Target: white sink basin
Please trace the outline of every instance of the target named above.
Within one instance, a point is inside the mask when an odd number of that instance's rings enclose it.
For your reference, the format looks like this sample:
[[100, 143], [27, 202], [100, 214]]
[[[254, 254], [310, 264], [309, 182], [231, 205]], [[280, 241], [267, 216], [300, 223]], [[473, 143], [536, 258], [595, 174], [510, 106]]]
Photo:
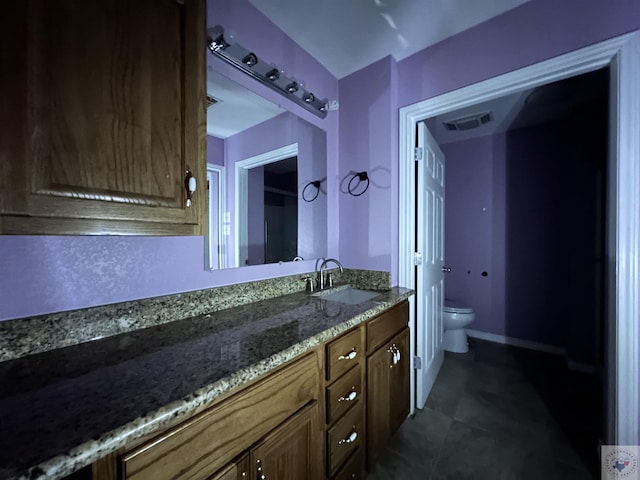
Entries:
[[363, 290], [350, 287], [330, 292], [319, 292], [313, 295], [326, 300], [353, 305], [358, 304], [376, 297], [381, 293], [379, 292]]

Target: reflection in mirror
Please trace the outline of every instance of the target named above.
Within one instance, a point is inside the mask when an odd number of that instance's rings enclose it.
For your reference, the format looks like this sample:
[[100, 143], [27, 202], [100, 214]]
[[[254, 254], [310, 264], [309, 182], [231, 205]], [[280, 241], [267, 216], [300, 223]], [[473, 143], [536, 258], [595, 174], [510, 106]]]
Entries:
[[[207, 180], [210, 209], [208, 231], [208, 237], [211, 241], [206, 241], [206, 265], [210, 270], [226, 268], [225, 227], [224, 217], [225, 213], [225, 182], [224, 167], [217, 165], [207, 164]], [[226, 227], [228, 231], [228, 222], [226, 222]]]
[[297, 166], [298, 144], [293, 144], [236, 163], [237, 219], [239, 241], [236, 253], [236, 265], [255, 265], [293, 260], [297, 256], [298, 222], [298, 170]]
[[[321, 129], [257, 95], [210, 68], [208, 74], [208, 93], [214, 100], [207, 113], [210, 213], [207, 267], [213, 269], [293, 261], [299, 259], [313, 259], [327, 255], [326, 165], [326, 132]], [[303, 198], [303, 191], [308, 184], [307, 197]]]

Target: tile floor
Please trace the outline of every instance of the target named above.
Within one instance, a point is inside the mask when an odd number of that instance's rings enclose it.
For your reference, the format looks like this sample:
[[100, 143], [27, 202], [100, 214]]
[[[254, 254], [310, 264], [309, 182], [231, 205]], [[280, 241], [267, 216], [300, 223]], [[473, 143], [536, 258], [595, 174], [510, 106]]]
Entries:
[[583, 480], [600, 478], [596, 455], [601, 421], [601, 393], [596, 377], [568, 371], [562, 357], [478, 340], [470, 339], [470, 352], [466, 354], [445, 353], [445, 360], [425, 407], [412, 418], [407, 419], [383, 452], [367, 480], [466, 480]]

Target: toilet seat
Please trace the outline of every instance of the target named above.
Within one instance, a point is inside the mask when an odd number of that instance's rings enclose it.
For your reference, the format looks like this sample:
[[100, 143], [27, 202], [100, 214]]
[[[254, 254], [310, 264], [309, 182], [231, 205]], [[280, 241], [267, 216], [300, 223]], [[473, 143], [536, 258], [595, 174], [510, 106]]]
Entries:
[[448, 313], [452, 313], [463, 314], [473, 313], [473, 308], [465, 306], [452, 301], [445, 300], [443, 311]]

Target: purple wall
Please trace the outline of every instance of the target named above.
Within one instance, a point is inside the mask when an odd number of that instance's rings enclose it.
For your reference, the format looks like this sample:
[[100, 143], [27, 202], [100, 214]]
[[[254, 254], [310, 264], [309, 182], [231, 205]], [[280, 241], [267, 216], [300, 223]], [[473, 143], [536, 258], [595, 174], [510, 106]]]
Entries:
[[222, 166], [224, 166], [224, 151], [225, 149], [224, 144], [224, 140], [207, 134], [207, 163]]
[[571, 118], [546, 126], [512, 132], [505, 137], [507, 165], [506, 298], [507, 336], [527, 338], [564, 347], [572, 360], [585, 363], [597, 363], [599, 350], [597, 335], [602, 321], [601, 305], [595, 300], [604, 294], [596, 291], [598, 282], [603, 283], [603, 230], [597, 231], [596, 224], [604, 226], [604, 219], [596, 217], [605, 207], [597, 204], [597, 192], [601, 191], [600, 202], [604, 201], [605, 164], [607, 153], [607, 109], [605, 105], [594, 111], [581, 111]]
[[640, 11], [637, 0], [532, 0], [499, 16], [456, 35], [398, 62], [399, 78], [399, 105], [404, 106], [539, 62], [619, 35], [640, 29]]
[[[344, 265], [349, 267], [397, 272], [398, 219], [396, 213], [398, 209], [397, 194], [397, 136], [398, 126], [395, 87], [397, 81], [396, 63], [391, 57], [387, 57], [345, 78], [340, 80], [341, 101], [340, 106], [340, 122], [341, 126], [340, 141], [340, 259]], [[370, 186], [362, 196], [352, 196], [346, 191], [352, 172], [368, 171]]]
[[[328, 218], [341, 220], [329, 222], [329, 255], [338, 256], [350, 267], [390, 269], [393, 278], [397, 278], [397, 145], [397, 108], [531, 64], [630, 31], [640, 29], [640, 17], [636, 0], [532, 0], [515, 9], [396, 63], [391, 59], [385, 59], [340, 81], [340, 122], [343, 128], [338, 136], [338, 115], [332, 111], [324, 121], [298, 107], [290, 107], [303, 118], [327, 131], [328, 165], [328, 191], [341, 193], [328, 196]], [[0, 237], [0, 320], [252, 280], [313, 269], [310, 262], [204, 273], [202, 238]], [[329, 72], [267, 20], [246, 0], [209, 0], [208, 25], [221, 24], [242, 43], [285, 70], [322, 97], [338, 98], [338, 82]], [[378, 185], [361, 197], [347, 199], [339, 184], [350, 170], [368, 169]], [[262, 96], [282, 102], [282, 97], [266, 88], [255, 88]], [[209, 55], [209, 64], [217, 60]]]
[[446, 236], [445, 241], [447, 264], [453, 268], [446, 278], [445, 295], [474, 307], [478, 316], [471, 329], [565, 348], [571, 360], [592, 365], [602, 360], [599, 333], [602, 322], [602, 304], [597, 301], [603, 294], [596, 289], [602, 280], [603, 219], [597, 213], [603, 211], [605, 162], [607, 153], [607, 106], [603, 103], [578, 110], [571, 116], [560, 121], [442, 146], [447, 162]]
[[[258, 266], [210, 272], [204, 270], [204, 242], [202, 237], [181, 238], [115, 237], [30, 237], [0, 236], [0, 320], [22, 317], [206, 288], [311, 271], [314, 267], [314, 261]], [[325, 68], [266, 19], [246, 0], [208, 0], [208, 26], [220, 24], [236, 35], [237, 40], [287, 71], [321, 97], [338, 98], [338, 82]], [[293, 111], [298, 115], [327, 132], [329, 191], [337, 190], [338, 115], [332, 112], [323, 120], [299, 107], [283, 103], [283, 97], [265, 87], [262, 91], [253, 79], [249, 84], [259, 93]], [[329, 226], [329, 254], [338, 255], [337, 224]], [[338, 218], [337, 198], [332, 196], [328, 198], [329, 217]], [[207, 53], [209, 63], [217, 60]], [[244, 83], [251, 79], [241, 78]]]
[[[340, 258], [353, 267], [391, 269], [393, 283], [398, 275], [398, 248], [397, 189], [398, 165], [397, 108], [408, 105], [572, 51], [640, 28], [640, 16], [636, 0], [569, 0], [562, 2], [551, 0], [532, 0], [497, 17], [428, 48], [396, 63], [393, 59], [384, 59], [340, 80], [340, 170], [338, 174], [341, 183], [350, 170], [358, 171], [377, 166], [388, 169], [392, 183], [388, 196], [379, 190], [367, 199], [354, 199], [345, 195], [342, 182], [340, 192], [340, 239]], [[390, 215], [382, 201], [386, 198], [392, 203]], [[383, 111], [388, 109], [390, 118], [383, 118]], [[362, 223], [355, 223], [357, 218], [367, 219]]]
[[[453, 270], [445, 275], [445, 297], [473, 307], [477, 318], [470, 327], [482, 331], [505, 335], [504, 296], [504, 228], [505, 223], [504, 178], [504, 159], [499, 152], [494, 153], [494, 137], [487, 136], [440, 146], [446, 158], [445, 245], [446, 264]], [[482, 272], [489, 272], [487, 277], [482, 277]], [[501, 245], [502, 251], [496, 246]]]

